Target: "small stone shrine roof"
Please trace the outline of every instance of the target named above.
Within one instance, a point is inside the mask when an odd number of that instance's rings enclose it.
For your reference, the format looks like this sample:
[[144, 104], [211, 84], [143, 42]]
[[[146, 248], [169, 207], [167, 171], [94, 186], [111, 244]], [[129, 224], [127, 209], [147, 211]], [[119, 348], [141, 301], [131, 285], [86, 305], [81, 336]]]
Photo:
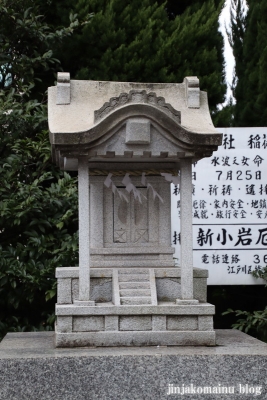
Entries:
[[222, 135], [215, 130], [209, 113], [207, 93], [199, 90], [199, 81], [197, 77], [186, 77], [182, 83], [144, 83], [70, 80], [69, 73], [58, 73], [57, 86], [50, 87], [48, 91], [48, 117], [50, 136], [54, 161], [63, 169], [76, 169], [77, 160], [78, 156], [88, 156], [88, 161], [124, 162], [130, 159], [140, 159], [154, 162], [158, 159], [168, 161], [177, 161], [182, 157], [190, 157], [196, 160], [209, 155], [222, 143]]

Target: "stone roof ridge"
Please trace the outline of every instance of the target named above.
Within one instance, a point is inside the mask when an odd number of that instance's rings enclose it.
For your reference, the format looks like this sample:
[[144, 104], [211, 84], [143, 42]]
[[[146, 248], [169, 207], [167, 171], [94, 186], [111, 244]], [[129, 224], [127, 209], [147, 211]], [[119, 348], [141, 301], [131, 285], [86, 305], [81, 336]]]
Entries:
[[109, 101], [104, 103], [104, 105], [99, 109], [94, 111], [94, 122], [96, 123], [102, 120], [116, 109], [125, 106], [129, 104], [146, 104], [157, 108], [164, 112], [175, 120], [181, 125], [181, 112], [173, 108], [171, 104], [165, 102], [165, 98], [161, 96], [157, 96], [155, 92], [151, 92], [147, 93], [146, 90], [130, 90], [129, 93], [122, 93], [117, 97], [111, 97]]

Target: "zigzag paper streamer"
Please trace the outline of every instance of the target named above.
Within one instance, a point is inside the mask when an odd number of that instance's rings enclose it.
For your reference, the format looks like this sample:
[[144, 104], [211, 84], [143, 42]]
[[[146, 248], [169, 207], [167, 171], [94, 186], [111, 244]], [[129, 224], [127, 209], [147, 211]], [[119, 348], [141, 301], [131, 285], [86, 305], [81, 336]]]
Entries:
[[112, 173], [109, 173], [106, 179], [105, 178], [104, 184], [107, 188], [111, 188], [114, 195], [117, 192], [121, 200], [123, 198], [127, 203], [128, 201], [128, 200], [126, 196], [120, 191], [118, 190], [116, 186], [111, 179]]
[[150, 183], [147, 183], [145, 175], [145, 173], [142, 173], [141, 183], [145, 186], [146, 184], [147, 186], [147, 188], [151, 188], [153, 195], [153, 197], [154, 201], [157, 196], [163, 204], [163, 202], [164, 202], [162, 198], [153, 187]]
[[175, 185], [179, 185], [180, 183], [180, 177], [178, 176], [174, 176], [169, 173], [161, 173], [161, 174], [165, 179], [165, 180], [174, 184]]

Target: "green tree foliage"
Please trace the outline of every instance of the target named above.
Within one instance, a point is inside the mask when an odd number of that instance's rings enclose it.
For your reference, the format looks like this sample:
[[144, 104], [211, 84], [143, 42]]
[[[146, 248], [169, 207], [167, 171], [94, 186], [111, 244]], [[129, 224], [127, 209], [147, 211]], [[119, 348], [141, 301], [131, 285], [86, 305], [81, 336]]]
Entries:
[[94, 17], [91, 22], [57, 48], [56, 53], [62, 62], [63, 69], [70, 72], [72, 78], [81, 79], [130, 81], [143, 82], [182, 82], [185, 76], [196, 75], [200, 78], [201, 89], [208, 91], [210, 108], [212, 113], [216, 113], [218, 104], [223, 103], [226, 90], [224, 71], [223, 46], [223, 39], [221, 34], [218, 30], [218, 20], [224, 1], [212, 0], [203, 1], [159, 2], [152, 0], [78, 0], [74, 7], [74, 11], [82, 19], [89, 13], [94, 13]]
[[[185, 12], [185, 11], [189, 6], [192, 10], [197, 11], [202, 6], [203, 2], [204, 1], [190, 0], [178, 0], [180, 1], [174, 0], [167, 0], [167, 2], [163, 0], [163, 3], [166, 3], [166, 9], [170, 18], [174, 18], [178, 15], [180, 15]], [[221, 5], [221, 0], [215, 0], [214, 3], [216, 7], [222, 6]]]
[[222, 108], [215, 113], [214, 112], [213, 118], [213, 122], [216, 127], [232, 127], [234, 123], [234, 114], [235, 104], [234, 106], [233, 101], [232, 97], [231, 97], [226, 104], [224, 104]]
[[55, 267], [61, 265], [73, 265], [77, 260], [77, 195], [76, 180], [61, 172], [51, 164], [47, 125], [46, 99], [42, 87], [42, 77], [48, 73], [53, 80], [55, 70], [60, 68], [57, 60], [53, 57], [50, 48], [53, 43], [70, 34], [77, 21], [65, 29], [52, 31], [39, 15], [33, 1], [2, 0], [0, 7], [0, 181], [0, 337], [8, 330], [52, 329], [54, 301], [50, 301], [55, 296]]
[[267, 65], [267, 0], [247, 0], [248, 11], [245, 15], [244, 8], [244, 0], [232, 0], [232, 16], [231, 20], [232, 24], [230, 35], [231, 42], [236, 62], [236, 72], [234, 87], [234, 95], [236, 99], [236, 103], [234, 115], [234, 126], [266, 126], [267, 116], [267, 77], [266, 73]]

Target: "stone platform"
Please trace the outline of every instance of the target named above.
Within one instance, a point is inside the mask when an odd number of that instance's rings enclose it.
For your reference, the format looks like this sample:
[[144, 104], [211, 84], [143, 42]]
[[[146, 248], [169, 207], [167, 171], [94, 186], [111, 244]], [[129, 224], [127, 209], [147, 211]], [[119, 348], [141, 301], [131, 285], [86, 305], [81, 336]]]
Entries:
[[199, 269], [193, 270], [194, 295], [195, 299], [189, 304], [177, 303], [176, 299], [181, 293], [181, 268], [91, 268], [91, 298], [93, 305], [78, 301], [79, 269], [74, 267], [67, 268], [57, 268], [56, 273], [58, 281], [58, 301], [56, 307], [56, 313], [57, 317], [55, 342], [57, 347], [106, 346], [129, 346], [186, 345], [215, 346], [215, 332], [213, 328], [213, 316], [215, 312], [214, 306], [206, 302], [206, 287], [207, 271]]
[[[126, 347], [99, 348], [95, 347], [70, 349], [54, 347], [54, 332], [14, 333], [9, 333], [0, 344], [0, 400], [46, 400], [50, 399], [63, 400], [114, 399], [118, 400], [149, 399], [153, 400], [176, 399], [228, 399], [267, 399], [267, 344], [257, 340], [241, 332], [232, 330], [216, 330], [216, 347], [172, 346]], [[226, 387], [231, 387], [234, 393], [230, 394], [167, 394], [170, 388], [181, 387], [189, 386], [193, 389], [208, 387], [215, 388]], [[260, 394], [252, 394], [253, 389], [260, 388]]]
[[115, 306], [112, 304], [99, 305], [93, 306], [57, 305], [56, 310], [57, 315], [56, 334], [56, 344], [58, 347], [91, 346], [118, 346], [177, 345], [215, 345], [215, 332], [213, 329], [213, 322], [214, 306], [208, 303], [193, 305], [178, 305], [169, 303], [154, 305], [133, 305]]

